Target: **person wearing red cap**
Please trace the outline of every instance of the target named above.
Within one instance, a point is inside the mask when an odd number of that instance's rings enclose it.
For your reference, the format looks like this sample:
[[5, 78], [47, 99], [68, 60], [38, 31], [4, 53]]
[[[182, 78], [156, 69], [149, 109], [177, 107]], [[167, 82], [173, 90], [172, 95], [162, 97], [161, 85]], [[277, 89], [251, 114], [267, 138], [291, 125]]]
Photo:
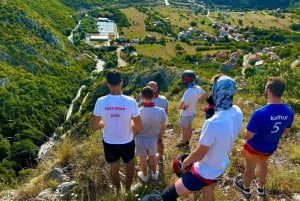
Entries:
[[180, 143], [176, 145], [177, 146], [175, 147], [188, 149], [189, 147], [189, 143], [192, 133], [192, 122], [195, 116], [197, 102], [206, 99], [207, 95], [207, 93], [199, 86], [194, 84], [195, 78], [196, 80], [196, 75], [194, 71], [190, 70], [185, 70], [182, 74], [182, 81], [186, 88], [187, 88], [183, 95], [183, 96], [180, 103], [179, 102], [180, 115], [179, 124], [182, 130], [182, 139]]

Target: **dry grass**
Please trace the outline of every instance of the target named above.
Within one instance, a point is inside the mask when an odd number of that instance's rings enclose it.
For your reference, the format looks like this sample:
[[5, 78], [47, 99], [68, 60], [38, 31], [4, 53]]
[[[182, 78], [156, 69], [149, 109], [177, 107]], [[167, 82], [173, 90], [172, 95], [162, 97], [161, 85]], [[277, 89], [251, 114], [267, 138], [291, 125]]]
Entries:
[[[100, 134], [96, 132], [79, 143], [71, 142], [71, 139], [66, 138], [66, 142], [61, 145], [65, 148], [58, 149], [54, 152], [63, 152], [54, 155], [60, 155], [59, 159], [65, 159], [71, 164], [76, 164], [76, 168], [74, 171], [73, 179], [80, 184], [71, 191], [77, 196], [69, 199], [76, 201], [84, 201], [100, 200], [113, 201], [117, 199], [127, 201], [136, 201], [153, 190], [156, 189], [161, 191], [169, 184], [177, 180], [176, 176], [173, 172], [172, 166], [173, 158], [180, 154], [190, 150], [180, 150], [174, 147], [181, 138], [181, 131], [178, 125], [179, 111], [177, 108], [182, 92], [169, 99], [168, 129], [172, 129], [165, 134], [164, 143], [165, 141], [165, 164], [159, 167], [160, 176], [158, 181], [151, 181], [148, 183], [141, 183], [135, 175], [133, 185], [139, 185], [135, 191], [121, 194], [117, 197], [113, 197], [112, 189], [109, 187], [110, 183], [109, 168], [104, 159], [103, 151]], [[279, 149], [273, 157], [272, 161], [269, 166], [269, 174], [267, 180], [267, 200], [277, 200], [277, 195], [282, 194], [287, 201], [290, 200], [289, 195], [294, 192], [299, 192], [300, 186], [300, 168], [289, 160], [289, 154], [294, 151], [287, 148], [286, 150]], [[245, 116], [242, 130], [239, 137], [236, 142], [230, 155], [231, 163], [226, 172], [218, 183], [215, 193], [216, 200], [243, 200], [242, 195], [232, 187], [233, 178], [244, 170], [244, 161], [240, 153], [243, 142], [243, 131], [248, 119], [254, 108], [249, 106], [244, 105], [246, 98], [242, 98], [238, 93], [235, 98], [235, 103], [242, 109]], [[33, 198], [41, 191], [49, 187], [55, 188], [58, 184], [50, 180], [49, 182], [45, 177], [41, 176], [34, 179], [22, 189], [20, 197], [27, 200]], [[205, 119], [202, 109], [206, 103], [198, 103], [196, 117], [193, 123], [194, 131], [199, 130], [202, 126]], [[197, 145], [200, 134], [199, 132], [194, 132], [190, 144], [192, 151]], [[201, 193], [198, 192], [179, 199], [182, 201], [188, 201], [195, 200], [201, 197]], [[67, 154], [66, 148], [74, 150]], [[136, 172], [138, 169], [138, 159], [136, 159]], [[296, 157], [300, 156], [294, 150]], [[48, 169], [54, 166], [48, 164]], [[42, 170], [44, 171], [46, 164], [44, 164]], [[300, 121], [298, 115], [296, 121]]]
[[[136, 51], [140, 54], [146, 56], [154, 57], [159, 58], [166, 59], [166, 60], [176, 56], [176, 55], [179, 51], [178, 52], [175, 48], [176, 44], [180, 44], [180, 46], [184, 49], [180, 51], [182, 52], [183, 51], [189, 55], [193, 55], [197, 53], [195, 49], [196, 49], [197, 46], [191, 46], [185, 43], [179, 42], [181, 41], [178, 41], [174, 42], [169, 42], [164, 46], [163, 46], [159, 44], [139, 44], [135, 45]], [[213, 55], [218, 52], [223, 51], [228, 51], [228, 49], [223, 49], [225, 50], [213, 50], [201, 51], [202, 56], [203, 55]]]
[[[199, 14], [197, 15], [193, 12], [189, 10], [185, 9], [180, 9], [168, 7], [155, 7], [153, 12], [157, 12], [163, 19], [168, 17], [171, 24], [175, 32], [179, 32], [180, 27], [181, 28], [186, 30], [190, 27], [190, 23], [193, 21], [197, 23], [196, 30], [201, 30], [207, 33], [212, 35], [215, 33], [214, 29], [210, 26], [211, 22], [205, 15]], [[127, 28], [122, 28], [121, 31], [123, 31], [125, 36], [130, 39], [137, 38], [143, 38], [147, 35], [155, 36], [160, 39], [163, 35], [159, 33], [155, 32], [147, 32], [144, 22], [146, 18], [146, 14], [143, 13], [132, 7], [128, 8], [122, 9], [120, 10], [124, 13], [131, 24], [131, 26]]]
[[146, 16], [144, 13], [139, 12], [136, 8], [130, 7], [131, 8], [121, 9], [121, 10], [125, 15], [129, 21], [131, 25], [130, 27], [126, 28], [122, 28], [121, 31], [123, 31], [125, 36], [129, 39], [138, 38], [143, 39], [146, 35], [150, 35], [155, 36], [160, 39], [163, 35], [159, 33], [155, 32], [150, 32], [146, 31], [144, 20], [145, 20]]
[[67, 163], [71, 157], [73, 153], [72, 153], [74, 150], [74, 141], [69, 137], [71, 136], [66, 136], [61, 144], [58, 145], [60, 146], [56, 146], [56, 151], [54, 153], [54, 158], [56, 158], [59, 162], [63, 163]]
[[[155, 8], [155, 11], [159, 12], [161, 16], [165, 18], [168, 17], [170, 20], [170, 22], [174, 28], [174, 30], [179, 31], [179, 27], [180, 28], [188, 29], [190, 27], [190, 23], [194, 21], [194, 22], [198, 23], [196, 27], [198, 30], [202, 30], [208, 33], [209, 34], [214, 34], [214, 29], [210, 26], [211, 22], [205, 15], [199, 14], [196, 15], [193, 11], [186, 9], [182, 8], [164, 7], [159, 7]], [[205, 23], [203, 24], [200, 22], [204, 21]]]
[[45, 176], [43, 175], [41, 175], [34, 178], [28, 183], [22, 187], [21, 186], [20, 191], [18, 195], [18, 200], [30, 200], [36, 197], [40, 192], [49, 187]]
[[138, 53], [142, 55], [153, 57], [159, 57], [163, 59], [169, 59], [176, 56], [177, 51], [178, 52], [175, 48], [176, 44], [180, 44], [181, 48], [182, 46], [184, 50], [187, 54], [196, 54], [195, 47], [192, 47], [184, 43], [178, 42], [171, 42], [169, 43], [168, 43], [164, 46], [157, 44], [146, 44], [136, 45], [135, 47]]
[[284, 14], [285, 18], [282, 18], [271, 15], [267, 12], [263, 11], [249, 12], [244, 12], [242, 17], [240, 14], [242, 12], [229, 12], [230, 16], [228, 19], [226, 16], [226, 12], [215, 11], [210, 13], [210, 16], [217, 21], [218, 14], [220, 14], [224, 17], [224, 21], [231, 24], [233, 26], [238, 26], [238, 20], [242, 20], [243, 22], [242, 26], [244, 27], [249, 26], [254, 26], [259, 28], [268, 29], [275, 27], [279, 29], [285, 29], [289, 30], [289, 25], [294, 21], [295, 23], [295, 19], [291, 19], [292, 15], [288, 13]]
[[[152, 9], [156, 12], [163, 18], [169, 18], [173, 28], [175, 32], [179, 32], [179, 29], [187, 29], [190, 27], [190, 23], [193, 21], [197, 23], [196, 30], [202, 30], [209, 34], [214, 35], [215, 30], [210, 26], [211, 23], [205, 15], [198, 14], [197, 16], [194, 12], [185, 9], [181, 9], [166, 7], [157, 7]], [[178, 52], [175, 48], [176, 44], [180, 44], [180, 45], [185, 53], [192, 55], [196, 53], [196, 46], [191, 46], [185, 43], [178, 42], [169, 42], [164, 46], [157, 44], [138, 44], [134, 46], [137, 50], [138, 54], [165, 59], [169, 59], [176, 56]], [[144, 39], [145, 35], [150, 35], [154, 36], [158, 39], [163, 37], [168, 40], [168, 37], [159, 33], [155, 32], [147, 32], [145, 26], [144, 21], [147, 15], [143, 13], [132, 7], [120, 10], [124, 13], [131, 24], [131, 26], [127, 28], [122, 28], [121, 31], [123, 31], [126, 38], [131, 39], [135, 38]], [[209, 50], [200, 52], [204, 55], [208, 54], [212, 55], [221, 50]], [[204, 24], [200, 23], [204, 20]], [[174, 37], [170, 40], [173, 41]]]
[[284, 194], [299, 193], [300, 187], [300, 178], [299, 176], [300, 172], [296, 170], [291, 171], [291, 168], [288, 166], [283, 166], [279, 167], [273, 166], [269, 166], [268, 170], [267, 183], [266, 188], [271, 192], [275, 194]]

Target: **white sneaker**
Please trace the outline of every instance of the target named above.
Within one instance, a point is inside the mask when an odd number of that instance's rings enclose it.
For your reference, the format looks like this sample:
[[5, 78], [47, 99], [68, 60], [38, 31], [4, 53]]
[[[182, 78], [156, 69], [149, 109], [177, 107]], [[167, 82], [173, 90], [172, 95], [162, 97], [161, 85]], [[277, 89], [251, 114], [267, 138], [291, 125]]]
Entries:
[[137, 174], [138, 177], [144, 182], [148, 182], [148, 176], [145, 176], [142, 171], [138, 171]]
[[155, 172], [157, 173], [152, 173], [152, 178], [153, 180], [157, 180], [159, 175], [158, 171]]

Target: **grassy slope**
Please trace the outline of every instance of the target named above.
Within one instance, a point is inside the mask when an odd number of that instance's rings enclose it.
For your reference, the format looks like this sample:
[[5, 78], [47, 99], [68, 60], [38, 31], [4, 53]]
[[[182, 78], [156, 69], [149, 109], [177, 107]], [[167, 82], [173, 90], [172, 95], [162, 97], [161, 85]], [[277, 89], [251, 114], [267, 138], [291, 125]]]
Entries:
[[[294, 165], [290, 166], [292, 163], [289, 157], [299, 152], [299, 149], [287, 152], [291, 147], [295, 147], [299, 145], [299, 141], [295, 141], [286, 147], [287, 137], [280, 142], [280, 148], [277, 153], [273, 156], [273, 162], [270, 167], [267, 187], [269, 190], [268, 200], [278, 200], [277, 194], [287, 194], [286, 200], [291, 200], [288, 194], [291, 192], [299, 192], [300, 188], [300, 179], [294, 180], [294, 174], [300, 171], [295, 170], [292, 172], [287, 171]], [[239, 138], [236, 142], [231, 155], [232, 163], [223, 178], [219, 183], [216, 193], [216, 200], [234, 200], [243, 199], [240, 193], [232, 187], [232, 177], [240, 173], [243, 168], [243, 161], [240, 152], [243, 141], [243, 131], [254, 107], [244, 105], [245, 100], [256, 100], [255, 96], [248, 94], [238, 94], [235, 99], [235, 103], [241, 107], [245, 116], [243, 126]], [[170, 101], [169, 128], [174, 130], [170, 133], [166, 134], [165, 141], [165, 151], [167, 159], [165, 167], [160, 169], [164, 176], [159, 181], [148, 184], [145, 188], [152, 189], [156, 188], [161, 189], [165, 183], [171, 183], [175, 181], [177, 177], [173, 174], [172, 167], [172, 158], [181, 153], [181, 151], [173, 147], [180, 139], [180, 131], [177, 124], [178, 118], [178, 113], [177, 106], [179, 97], [168, 97]], [[199, 18], [195, 18], [192, 13], [184, 11], [175, 12], [168, 7], [155, 8], [156, 11], [160, 12], [162, 16], [169, 17], [171, 22], [175, 28], [183, 27], [188, 29], [190, 21], [195, 20], [199, 26]], [[274, 23], [274, 17], [266, 14], [251, 15], [251, 13], [247, 13], [243, 22], [245, 26], [252, 22], [247, 20], [251, 17], [255, 24], [262, 28], [275, 26], [279, 28], [287, 29], [289, 27], [285, 23], [289, 24], [291, 20], [286, 14], [286, 19], [278, 19], [280, 23]], [[176, 54], [174, 47], [174, 43], [167, 43], [166, 47], [158, 45], [136, 45], [138, 53], [154, 57], [170, 58]], [[198, 105], [196, 120], [193, 123], [194, 130], [201, 128], [204, 120], [204, 115], [202, 110], [204, 103]], [[292, 140], [299, 132], [299, 114], [295, 119], [294, 128], [290, 135]], [[146, 34], [138, 29], [145, 30], [144, 25], [140, 24], [143, 20], [139, 19], [139, 22], [135, 26], [129, 27], [134, 29], [133, 33], [141, 33]], [[137, 19], [136, 13], [127, 11], [134, 11], [130, 8], [123, 11], [129, 19]], [[192, 148], [196, 147], [199, 135], [193, 135]], [[185, 51], [190, 54], [194, 54], [194, 48], [184, 46]], [[192, 200], [194, 195], [190, 195], [180, 200]], [[212, 30], [209, 26], [199, 27], [199, 29]], [[262, 26], [259, 20], [263, 21], [265, 26]], [[232, 13], [232, 15], [237, 17], [238, 13]], [[282, 161], [286, 163], [276, 163], [275, 161]], [[134, 183], [138, 182], [137, 177]], [[186, 16], [190, 17], [188, 20]], [[199, 197], [199, 195], [194, 196]]]
[[[174, 30], [179, 31], [179, 28], [184, 28], [182, 29], [186, 30], [190, 27], [190, 23], [192, 22], [196, 22], [197, 24], [196, 28], [199, 30], [203, 30], [209, 34], [214, 34], [214, 30], [212, 29], [210, 25], [212, 22], [204, 15], [200, 14], [200, 13], [196, 15], [193, 11], [186, 9], [180, 9], [169, 6], [167, 7], [168, 6], [164, 7], [161, 7], [155, 8], [155, 11], [159, 12], [162, 16], [170, 18], [170, 21]], [[201, 25], [201, 20], [202, 22], [204, 19], [205, 23]]]
[[[73, 28], [76, 22], [70, 17], [71, 11], [57, 0], [41, 1], [20, 0], [14, 1], [10, 0], [8, 1], [1, 1], [0, 14], [1, 12], [0, 25], [0, 80], [10, 80], [7, 84], [0, 88], [0, 99], [1, 105], [0, 114], [0, 135], [6, 137], [15, 137], [11, 143], [15, 142], [22, 143], [29, 132], [28, 139], [32, 139], [36, 138], [36, 144], [40, 144], [44, 142], [45, 136], [53, 133], [56, 127], [64, 121], [64, 116], [71, 101], [75, 96], [78, 89], [83, 79], [87, 77], [89, 68], [90, 60], [79, 56], [80, 52], [75, 51], [71, 43], [63, 33], [64, 28]], [[12, 161], [14, 156], [20, 156], [12, 153], [12, 157], [7, 159]], [[36, 134], [37, 133], [43, 133], [43, 136]], [[25, 155], [28, 150], [23, 150]], [[4, 163], [0, 163], [1, 168]], [[21, 134], [22, 138], [18, 138]]]
[[248, 12], [242, 12], [243, 16], [240, 15], [241, 12], [229, 12], [230, 16], [229, 19], [225, 17], [226, 12], [214, 11], [209, 13], [212, 18], [217, 20], [217, 17], [219, 13], [223, 16], [224, 16], [225, 22], [229, 22], [233, 26], [239, 26], [238, 21], [239, 19], [243, 21], [243, 27], [250, 26], [254, 26], [259, 28], [268, 29], [275, 27], [279, 29], [284, 29], [289, 30], [289, 25], [293, 23], [299, 23], [300, 21], [300, 20], [295, 18], [294, 14], [286, 13], [284, 14], [285, 18], [275, 17], [277, 16], [272, 15], [271, 16], [269, 12], [264, 11]]
[[[173, 28], [177, 33], [182, 28], [186, 30], [190, 27], [190, 22], [193, 21], [197, 23], [197, 30], [203, 30], [209, 34], [213, 34], [214, 32], [210, 25], [211, 23], [206, 16], [200, 15], [202, 14], [195, 15], [195, 13], [185, 9], [181, 10], [176, 8], [168, 7], [155, 7], [154, 10], [160, 14], [163, 18], [169, 18]], [[145, 27], [144, 20], [147, 16], [145, 14], [140, 12], [132, 7], [121, 10], [126, 16], [130, 22], [131, 26], [127, 28], [121, 28], [125, 36], [129, 39], [138, 38], [143, 39], [147, 34], [152, 35], [157, 37], [158, 40], [160, 38], [164, 35], [154, 32], [149, 32], [145, 31]], [[184, 49], [187, 54], [196, 54], [195, 48], [184, 43], [178, 42], [172, 42], [165, 45], [167, 46], [155, 45], [147, 45], [149, 44], [136, 45], [137, 52], [142, 55], [154, 57], [159, 57], [164, 59], [168, 59], [172, 57], [176, 56], [177, 51], [175, 49], [175, 44], [180, 44]], [[213, 54], [221, 50], [212, 50], [210, 51], [203, 51], [202, 54]], [[199, 23], [203, 20], [205, 20], [204, 24]], [[164, 36], [167, 40], [169, 37]]]
[[[274, 27], [289, 30], [289, 25], [292, 23], [299, 23], [300, 19], [295, 14], [285, 13], [285, 18], [281, 18], [271, 15], [265, 11], [249, 12], [245, 12], [243, 17], [240, 16], [240, 12], [230, 12], [230, 18], [225, 18], [226, 12], [212, 11], [214, 12], [210, 12], [210, 16], [218, 22], [218, 14], [221, 13], [221, 16], [224, 17], [226, 22], [230, 23], [233, 26], [238, 26], [238, 19], [243, 20], [243, 27], [254, 25], [259, 28], [266, 28], [268, 29]], [[201, 14], [195, 15], [195, 13], [186, 9], [181, 9], [175, 8], [168, 6], [170, 7], [157, 7], [153, 8], [156, 13], [157, 11], [162, 18], [169, 18], [172, 25], [173, 29], [179, 31], [179, 29], [188, 29], [192, 21], [197, 22], [197, 30], [202, 30], [214, 36], [215, 32], [211, 27], [211, 23], [207, 17]], [[130, 39], [135, 38], [139, 38], [143, 39], [145, 35], [149, 34], [160, 38], [162, 35], [158, 33], [146, 32], [144, 21], [146, 15], [138, 11], [134, 8], [130, 7], [122, 10], [129, 20], [132, 25], [128, 28], [123, 28], [122, 30], [125, 36]], [[136, 46], [138, 54], [141, 54], [147, 56], [160, 57], [166, 59], [176, 56], [177, 51], [174, 48], [177, 43], [181, 45], [188, 54], [195, 54], [196, 45], [193, 47], [177, 41], [176, 43], [169, 43], [165, 46], [157, 45], [138, 45]], [[203, 51], [202, 54], [213, 54], [222, 50], [212, 50], [210, 51]], [[200, 22], [204, 20], [204, 25]]]
[[162, 37], [162, 35], [158, 33], [154, 32], [147, 32], [145, 28], [144, 19], [145, 21], [146, 16], [145, 14], [140, 12], [136, 9], [132, 7], [124, 9], [121, 9], [121, 11], [126, 15], [131, 25], [129, 28], [122, 28], [121, 31], [123, 31], [126, 38], [131, 39], [138, 38], [142, 39], [147, 35], [152, 35], [157, 37], [158, 38]]
[[[76, 177], [83, 172], [87, 174], [90, 178], [89, 182], [96, 182], [92, 184], [102, 184], [102, 186], [105, 180], [100, 179], [99, 169], [99, 165], [103, 165], [105, 169], [103, 154], [99, 148], [102, 146], [97, 133], [95, 133], [86, 141], [81, 141], [79, 145], [75, 145], [68, 142], [67, 148], [62, 151], [63, 147], [61, 147], [56, 153], [61, 157], [54, 156], [54, 158], [60, 159], [58, 164], [67, 161], [71, 163], [78, 162], [78, 170]], [[169, 127], [175, 131], [165, 136], [167, 162], [161, 172], [164, 172], [163, 177], [157, 182], [153, 182], [147, 185], [149, 189], [154, 188], [163, 189], [164, 185], [175, 181], [176, 177], [172, 171], [172, 158], [181, 152], [173, 147], [180, 138], [180, 131], [177, 125], [178, 115], [177, 104], [180, 96], [179, 95], [175, 97], [168, 97], [170, 101]], [[291, 192], [300, 192], [300, 185], [298, 177], [294, 177], [295, 170], [291, 172], [287, 170], [289, 160], [286, 164], [271, 164], [270, 169], [269, 181], [267, 187], [269, 189], [273, 189], [272, 193], [283, 194], [288, 194]], [[243, 140], [243, 132], [241, 131], [240, 137], [236, 143], [231, 156], [232, 160], [232, 163], [223, 179], [219, 183], [219, 185], [216, 191], [216, 200], [233, 200], [242, 199], [241, 194], [232, 188], [231, 187], [231, 179], [226, 177], [237, 174], [243, 166], [239, 151]], [[245, 94], [241, 95], [237, 95], [234, 102], [241, 107], [245, 116], [244, 123], [244, 127], [249, 116], [254, 108], [245, 106], [244, 103], [245, 100], [253, 100], [257, 96], [253, 96], [250, 94]], [[278, 153], [283, 154], [285, 158], [296, 152], [288, 150], [291, 145], [299, 148], [299, 140], [290, 141], [290, 143], [286, 144], [284, 143], [289, 142], [286, 138], [281, 144]], [[165, 52], [161, 51], [162, 47], [156, 46], [147, 54], [159, 57], [162, 55], [167, 58], [174, 53], [173, 46], [168, 44]], [[201, 128], [204, 119], [204, 115], [201, 111], [204, 104], [198, 104], [198, 112], [193, 125], [195, 129]], [[127, 37], [126, 33], [135, 37], [144, 32], [138, 30], [139, 26], [136, 26], [133, 31], [124, 29], [125, 36]], [[300, 120], [299, 115], [296, 116], [292, 136], [296, 136], [299, 131]], [[192, 148], [196, 146], [199, 135], [195, 134], [193, 137]], [[132, 15], [137, 15], [130, 12], [132, 8], [122, 10], [126, 13]], [[278, 200], [278, 198], [276, 197], [267, 196], [269, 200]], [[56, 165], [57, 161], [50, 165], [46, 164], [48, 168]], [[193, 195], [189, 195], [185, 200], [192, 200]], [[104, 200], [115, 200], [115, 198], [109, 198], [109, 194]], [[278, 157], [282, 160], [282, 156], [274, 155], [274, 161]], [[40, 183], [38, 182], [31, 187], [34, 189]], [[134, 20], [141, 22], [142, 21], [135, 16]], [[145, 45], [145, 48], [137, 51], [146, 51], [147, 47]], [[81, 116], [89, 117], [90, 114], [85, 114]], [[135, 178], [134, 183], [138, 182], [137, 178]], [[85, 181], [80, 180], [83, 186]], [[158, 52], [158, 54], [153, 55], [153, 52]], [[286, 196], [286, 200], [290, 200], [290, 198]], [[78, 161], [79, 157], [84, 160]], [[94, 189], [100, 192], [101, 189]], [[101, 193], [98, 198], [102, 198]], [[80, 195], [78, 195], [78, 200], [80, 200]], [[82, 164], [87, 163], [86, 167]], [[132, 201], [137, 198], [129, 200]]]

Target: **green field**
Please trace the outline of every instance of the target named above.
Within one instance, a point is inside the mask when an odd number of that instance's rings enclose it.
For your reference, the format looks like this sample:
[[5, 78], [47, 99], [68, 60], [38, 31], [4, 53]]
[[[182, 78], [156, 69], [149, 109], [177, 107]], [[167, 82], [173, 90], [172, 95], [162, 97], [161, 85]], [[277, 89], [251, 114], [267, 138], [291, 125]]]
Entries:
[[121, 9], [121, 10], [126, 16], [129, 21], [131, 25], [130, 27], [126, 28], [122, 28], [121, 31], [123, 31], [126, 38], [131, 39], [137, 38], [142, 39], [147, 35], [157, 36], [155, 37], [160, 38], [164, 35], [154, 32], [147, 32], [145, 26], [144, 21], [146, 17], [146, 16], [144, 13], [140, 12], [136, 9], [132, 7], [129, 7], [131, 8]]
[[238, 21], [242, 20], [242, 27], [253, 26], [260, 28], [269, 29], [275, 27], [279, 29], [283, 29], [290, 30], [289, 27], [292, 23], [300, 23], [300, 22], [299, 18], [295, 18], [293, 14], [287, 13], [283, 13], [279, 15], [279, 17], [272, 15], [271, 11], [269, 12], [264, 11], [242, 12], [228, 12], [229, 15], [226, 15], [226, 12], [214, 11], [215, 12], [210, 12], [210, 17], [211, 17], [218, 22], [223, 21], [234, 26], [234, 27], [239, 25]]
[[[170, 59], [171, 57], [175, 57], [178, 52], [180, 52], [175, 49], [176, 44], [180, 44], [180, 46], [184, 49], [179, 51], [183, 51], [190, 55], [193, 55], [197, 53], [195, 50], [196, 47], [187, 45], [188, 44], [183, 43], [176, 41], [178, 42], [170, 42], [168, 43], [164, 46], [157, 44], [145, 44], [135, 45], [136, 49], [139, 55], [140, 54], [146, 56], [155, 57], [165, 59]], [[203, 55], [208, 55], [206, 54], [212, 55], [218, 52], [223, 51], [229, 51], [225, 49], [222, 50], [213, 50], [201, 51], [202, 56]]]
[[[163, 37], [170, 41], [164, 46], [157, 44], [146, 44], [136, 45], [137, 52], [142, 55], [154, 57], [158, 57], [164, 59], [170, 59], [171, 57], [175, 57], [178, 52], [175, 48], [175, 45], [179, 43], [186, 53], [191, 55], [196, 53], [196, 46], [192, 46], [182, 43], [178, 41], [174, 42], [175, 38], [170, 38], [166, 36], [156, 32], [152, 32], [146, 31], [145, 24], [146, 14], [139, 11], [136, 8], [131, 7], [120, 10], [125, 14], [131, 25], [130, 27], [121, 29], [127, 39], [131, 39], [138, 38], [143, 40], [146, 35], [156, 36], [157, 40]], [[156, 7], [148, 11], [160, 16], [162, 20], [163, 19], [168, 19], [172, 25], [174, 31], [178, 33], [180, 29], [187, 30], [190, 26], [190, 22], [196, 22], [197, 26], [196, 27], [197, 30], [205, 31], [207, 33], [211, 35], [215, 35], [215, 30], [211, 26], [211, 21], [204, 15], [198, 14], [197, 16], [194, 12], [187, 9], [180, 8], [164, 7]], [[209, 50], [207, 51], [201, 51], [202, 54], [214, 54], [220, 50]]]
[[179, 31], [179, 28], [187, 29], [190, 27], [190, 23], [192, 22], [196, 22], [197, 26], [196, 25], [197, 30], [205, 31], [206, 33], [210, 34], [214, 34], [215, 32], [213, 28], [211, 26], [212, 22], [205, 16], [207, 15], [198, 14], [196, 15], [193, 11], [183, 8], [163, 7], [158, 7], [154, 9], [166, 18], [167, 17], [168, 17], [173, 27]]

